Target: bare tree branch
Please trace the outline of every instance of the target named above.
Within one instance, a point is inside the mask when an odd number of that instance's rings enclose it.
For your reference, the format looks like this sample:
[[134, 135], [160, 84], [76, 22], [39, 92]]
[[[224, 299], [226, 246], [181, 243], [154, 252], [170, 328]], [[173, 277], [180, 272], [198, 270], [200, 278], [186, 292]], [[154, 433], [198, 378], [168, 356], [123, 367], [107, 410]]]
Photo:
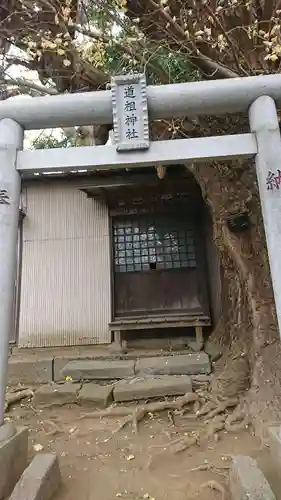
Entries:
[[211, 8], [206, 4], [205, 7], [210, 16], [213, 20], [213, 23], [218, 27], [220, 31], [224, 36], [228, 43], [229, 47], [232, 52], [233, 58], [237, 68], [239, 72], [243, 73], [246, 77], [250, 75], [242, 68], [240, 63], [239, 61], [239, 57], [236, 53], [237, 50], [239, 54], [239, 47], [235, 46], [234, 47], [234, 43], [230, 38], [228, 34], [219, 19], [215, 14]]
[[270, 24], [271, 18], [273, 14], [274, 8], [274, 0], [264, 0], [264, 3], [262, 15], [262, 21], [266, 21], [265, 22]]
[[[207, 70], [211, 75], [213, 77], [229, 78], [238, 77], [239, 75], [230, 69], [224, 66], [218, 62], [213, 60], [201, 53], [199, 49], [195, 45], [195, 54], [188, 54], [192, 61], [196, 64], [199, 69]], [[160, 16], [168, 23], [173, 27], [182, 40], [187, 40], [186, 34], [182, 28], [170, 14], [163, 8], [159, 8], [159, 7], [154, 0], [149, 0], [150, 5], [154, 7], [158, 11]]]
[[26, 67], [27, 69], [32, 71], [36, 71], [36, 64], [32, 61], [24, 60], [18, 57], [8, 56], [5, 57], [5, 62], [7, 62], [7, 64], [5, 68], [7, 70], [9, 67], [14, 65]]
[[3, 83], [15, 85], [19, 87], [23, 87], [28, 88], [32, 90], [35, 90], [41, 94], [56, 95], [58, 94], [57, 90], [53, 88], [49, 88], [42, 86], [30, 81], [23, 78], [13, 78], [9, 76], [3, 77], [3, 75], [0, 79]]

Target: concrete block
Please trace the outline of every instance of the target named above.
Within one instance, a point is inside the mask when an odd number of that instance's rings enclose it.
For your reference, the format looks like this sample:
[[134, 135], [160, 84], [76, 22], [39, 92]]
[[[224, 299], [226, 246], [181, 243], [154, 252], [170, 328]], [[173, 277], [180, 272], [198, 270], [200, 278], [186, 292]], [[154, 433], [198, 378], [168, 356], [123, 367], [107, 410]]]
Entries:
[[53, 454], [37, 454], [24, 472], [15, 487], [11, 495], [9, 500], [50, 500], [61, 484], [61, 476], [57, 456]]
[[192, 385], [190, 377], [185, 375], [173, 376], [164, 375], [160, 376], [146, 377], [142, 379], [123, 380], [117, 383], [113, 392], [114, 400], [119, 402], [124, 401], [136, 400], [177, 395], [184, 395], [185, 393], [192, 392]]
[[73, 356], [69, 356], [61, 358], [54, 358], [53, 363], [53, 381], [56, 382], [60, 382], [65, 381], [65, 379], [66, 375], [64, 375], [63, 370], [71, 361], [86, 360], [87, 360], [87, 357], [82, 358], [74, 354]]
[[113, 385], [101, 385], [93, 383], [85, 383], [79, 393], [78, 398], [78, 402], [85, 406], [89, 406], [105, 408], [112, 402]]
[[245, 456], [234, 456], [230, 470], [230, 483], [229, 481], [231, 495], [233, 500], [275, 500], [275, 497], [268, 482], [262, 472], [258, 467], [256, 461], [249, 457]]
[[[7, 497], [13, 489], [16, 483], [26, 467], [28, 462], [28, 428], [20, 428], [16, 429], [15, 433], [7, 439], [0, 442], [0, 500]], [[1, 435], [4, 436], [5, 432]], [[5, 423], [3, 427], [5, 427]]]
[[63, 375], [62, 371], [69, 362], [75, 360], [75, 358], [54, 358], [53, 365], [53, 381], [56, 382], [64, 381], [65, 379], [65, 375]]
[[272, 426], [268, 428], [268, 432], [270, 449], [271, 456], [278, 467], [281, 471], [281, 426], [277, 425], [279, 426]]
[[16, 428], [13, 422], [8, 422], [3, 425], [0, 426], [0, 442], [6, 441], [16, 434]]
[[209, 374], [211, 370], [210, 360], [206, 353], [194, 353], [190, 354], [170, 356], [149, 358], [142, 358], [137, 361], [135, 370], [137, 376], [154, 375], [186, 375], [205, 374]]
[[134, 376], [135, 360], [78, 360], [69, 362], [62, 371], [64, 377], [71, 376], [73, 380], [101, 380], [120, 379]]
[[34, 384], [47, 383], [52, 381], [53, 365], [53, 360], [51, 359], [33, 361], [10, 359], [8, 366], [8, 384], [15, 385], [19, 383], [26, 384]]
[[54, 405], [61, 405], [75, 403], [77, 402], [77, 396], [80, 389], [80, 384], [70, 383], [72, 382], [67, 382], [64, 384], [59, 385], [55, 384], [45, 386], [41, 386], [35, 393], [34, 398], [34, 403], [36, 407], [48, 407]]

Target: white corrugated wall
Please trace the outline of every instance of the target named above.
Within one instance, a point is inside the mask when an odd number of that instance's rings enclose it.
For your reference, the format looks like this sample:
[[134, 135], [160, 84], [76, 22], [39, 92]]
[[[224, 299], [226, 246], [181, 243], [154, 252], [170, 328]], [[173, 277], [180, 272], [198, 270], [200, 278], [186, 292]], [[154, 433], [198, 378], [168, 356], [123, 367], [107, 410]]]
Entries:
[[27, 212], [24, 222], [24, 233], [22, 275], [22, 290], [19, 335], [19, 346], [24, 347], [62, 346], [109, 343], [111, 338], [108, 327], [111, 317], [110, 254], [110, 238], [107, 206], [104, 202], [90, 199], [73, 184], [64, 182], [48, 182], [44, 183], [31, 184], [24, 189], [24, 201]]

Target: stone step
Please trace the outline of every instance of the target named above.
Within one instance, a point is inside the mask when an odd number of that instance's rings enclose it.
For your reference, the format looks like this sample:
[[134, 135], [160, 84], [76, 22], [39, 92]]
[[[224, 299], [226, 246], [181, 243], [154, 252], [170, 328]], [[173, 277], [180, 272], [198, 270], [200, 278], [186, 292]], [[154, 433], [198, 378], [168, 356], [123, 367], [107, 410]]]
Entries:
[[145, 399], [170, 396], [183, 395], [192, 391], [192, 385], [191, 378], [186, 375], [164, 375], [160, 376], [148, 376], [144, 378], [137, 378], [130, 380], [121, 380], [114, 386], [113, 395], [114, 401], [118, 402], [122, 402]]
[[136, 376], [155, 375], [188, 375], [209, 374], [211, 371], [211, 366], [209, 358], [207, 354], [203, 352], [197, 353], [173, 356], [165, 356], [157, 358], [143, 358], [136, 361], [135, 370]]
[[127, 378], [135, 375], [135, 360], [75, 360], [69, 362], [62, 370], [63, 377], [70, 377], [74, 380], [107, 380]]
[[43, 385], [38, 388], [35, 392], [34, 399], [34, 406], [39, 407], [46, 408], [50, 406], [59, 406], [77, 403], [78, 395], [82, 384], [67, 382], [63, 384], [57, 384]]
[[34, 405], [38, 408], [47, 408], [51, 406], [59, 406], [73, 404], [79, 404], [85, 406], [99, 407], [104, 408], [112, 402], [113, 385], [101, 385], [90, 382], [91, 383], [84, 383], [81, 388], [81, 384], [67, 382], [64, 384], [54, 384], [42, 386], [35, 392], [34, 401]]
[[35, 407], [40, 408], [47, 408], [53, 406], [58, 406], [76, 404], [85, 406], [105, 408], [114, 401], [119, 402], [132, 401], [153, 398], [160, 398], [170, 396], [182, 395], [192, 392], [192, 381], [190, 376], [184, 375], [164, 375], [160, 376], [148, 376], [141, 378], [134, 378], [121, 380], [114, 384], [99, 384], [91, 382], [86, 382], [82, 385], [81, 383], [67, 382], [63, 384], [53, 384], [42, 386], [35, 391], [34, 402]]
[[107, 380], [133, 378], [135, 375], [140, 377], [148, 375], [188, 375], [209, 374], [211, 371], [211, 364], [208, 355], [204, 352], [196, 353], [182, 355], [157, 357], [143, 358], [136, 360], [74, 360], [67, 363], [61, 370], [63, 377], [70, 377], [74, 380]]
[[25, 349], [19, 352], [16, 350], [9, 359], [8, 374], [8, 381], [9, 385], [26, 384], [38, 384], [63, 381], [65, 377], [62, 374], [62, 370], [70, 361], [87, 360], [103, 360], [112, 361], [125, 359], [136, 361], [136, 359], [144, 357], [158, 357], [171, 355], [186, 354], [191, 350], [179, 349], [180, 350], [170, 349], [164, 350], [159, 348], [155, 349], [147, 349], [130, 350], [125, 354], [112, 355], [110, 345], [106, 347], [94, 346], [89, 346], [87, 348], [76, 349], [75, 347], [56, 349], [48, 348], [47, 352], [39, 350], [38, 354], [36, 349]]

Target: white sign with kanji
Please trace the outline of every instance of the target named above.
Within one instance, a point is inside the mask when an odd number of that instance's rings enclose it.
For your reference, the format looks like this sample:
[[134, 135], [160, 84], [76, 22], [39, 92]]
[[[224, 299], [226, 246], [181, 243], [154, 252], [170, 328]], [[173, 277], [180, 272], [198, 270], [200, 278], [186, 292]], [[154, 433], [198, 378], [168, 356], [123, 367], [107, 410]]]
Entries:
[[117, 151], [124, 151], [143, 150], [149, 148], [149, 138], [148, 115], [145, 74], [136, 74], [134, 75], [119, 76], [112, 78], [111, 82], [112, 100], [113, 113], [114, 137]]

